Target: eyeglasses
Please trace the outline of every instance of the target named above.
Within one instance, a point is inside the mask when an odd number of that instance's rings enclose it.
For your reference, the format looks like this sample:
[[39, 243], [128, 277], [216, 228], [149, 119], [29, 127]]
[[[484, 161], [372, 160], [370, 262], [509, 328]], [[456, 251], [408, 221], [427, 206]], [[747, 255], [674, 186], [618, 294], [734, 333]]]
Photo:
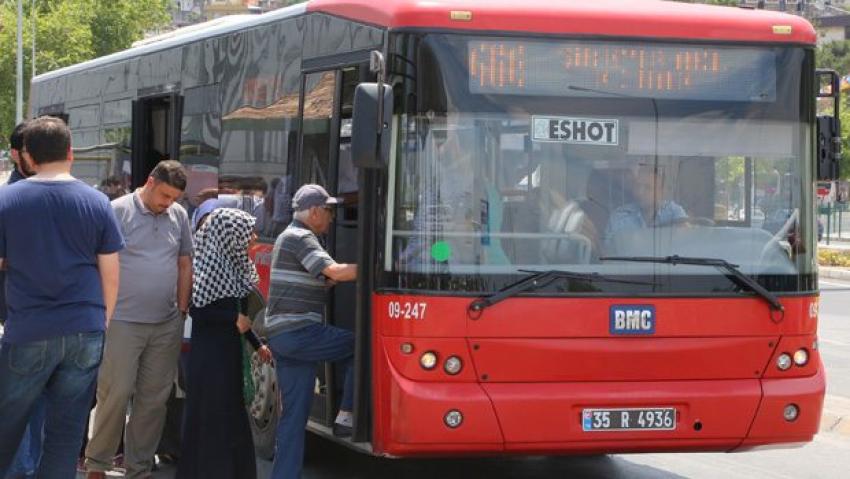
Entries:
[[330, 214], [331, 217], [334, 217], [336, 213], [336, 208], [329, 206], [323, 206], [322, 209], [323, 209]]

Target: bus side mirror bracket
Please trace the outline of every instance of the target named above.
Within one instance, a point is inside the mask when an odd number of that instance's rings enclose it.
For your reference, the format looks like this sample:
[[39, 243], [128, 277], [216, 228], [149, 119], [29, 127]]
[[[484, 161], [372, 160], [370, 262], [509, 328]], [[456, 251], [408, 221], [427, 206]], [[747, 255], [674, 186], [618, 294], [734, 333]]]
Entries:
[[817, 132], [817, 139], [816, 176], [818, 181], [829, 181], [836, 180], [840, 177], [841, 141], [841, 129], [839, 117], [840, 95], [840, 79], [836, 71], [830, 70], [816, 70], [817, 98], [833, 98], [833, 105], [831, 114], [817, 116], [816, 122]]
[[383, 56], [380, 52], [373, 51], [370, 61], [370, 68], [378, 77], [378, 83], [361, 83], [355, 88], [351, 145], [351, 150], [354, 167], [362, 168], [384, 168], [388, 165], [390, 145], [390, 126], [393, 109], [392, 87], [384, 82], [386, 68]]

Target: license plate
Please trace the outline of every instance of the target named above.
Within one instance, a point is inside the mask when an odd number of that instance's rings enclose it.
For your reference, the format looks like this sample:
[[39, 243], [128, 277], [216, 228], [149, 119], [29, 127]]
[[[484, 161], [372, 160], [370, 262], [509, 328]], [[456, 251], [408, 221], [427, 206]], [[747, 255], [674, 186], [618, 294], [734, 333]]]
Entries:
[[588, 432], [599, 431], [662, 430], [676, 430], [676, 408], [623, 408], [621, 409], [582, 409], [582, 430]]

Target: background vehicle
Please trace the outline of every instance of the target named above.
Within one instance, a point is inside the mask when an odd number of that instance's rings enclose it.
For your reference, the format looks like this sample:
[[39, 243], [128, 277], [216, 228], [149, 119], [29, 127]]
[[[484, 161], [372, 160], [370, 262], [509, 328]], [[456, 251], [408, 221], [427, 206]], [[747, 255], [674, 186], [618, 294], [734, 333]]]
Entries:
[[[267, 288], [271, 241], [289, 221], [290, 192], [301, 183], [318, 182], [347, 201], [326, 244], [337, 260], [361, 264], [357, 284], [337, 286], [331, 293], [328, 321], [356, 332], [355, 427], [349, 446], [380, 455], [517, 453], [552, 454], [630, 451], [741, 450], [757, 446], [810, 441], [818, 428], [826, 381], [817, 348], [817, 287], [813, 182], [834, 172], [833, 137], [837, 120], [815, 118], [814, 29], [801, 18], [773, 13], [667, 2], [636, 1], [626, 11], [616, 2], [450, 2], [314, 0], [304, 5], [177, 35], [34, 79], [31, 114], [69, 114], [76, 148], [113, 138], [133, 153], [119, 168], [138, 186], [161, 157], [178, 158], [190, 167], [190, 191], [212, 188], [264, 199], [254, 210], [264, 224], [254, 256]], [[328, 437], [341, 385], [339, 372], [327, 364], [321, 368], [309, 429]], [[774, 232], [765, 228], [770, 212], [755, 201], [793, 216]]]

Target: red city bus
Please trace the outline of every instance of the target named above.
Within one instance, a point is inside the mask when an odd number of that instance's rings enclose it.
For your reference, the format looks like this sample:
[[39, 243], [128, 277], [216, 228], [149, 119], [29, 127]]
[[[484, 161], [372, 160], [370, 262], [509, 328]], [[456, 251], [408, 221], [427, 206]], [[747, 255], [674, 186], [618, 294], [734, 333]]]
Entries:
[[[138, 186], [161, 156], [180, 159], [189, 171], [189, 211], [209, 188], [258, 216], [261, 243], [253, 253], [267, 291], [273, 240], [288, 223], [291, 194], [301, 183], [318, 182], [347, 199], [326, 242], [335, 259], [360, 264], [358, 281], [329, 291], [328, 322], [356, 332], [354, 437], [336, 440], [369, 453], [384, 456], [599, 453], [651, 451], [740, 451], [758, 446], [809, 442], [818, 430], [826, 379], [817, 345], [818, 289], [815, 255], [815, 181], [838, 173], [833, 143], [838, 120], [816, 117], [815, 102], [824, 80], [834, 86], [835, 75], [814, 71], [815, 30], [802, 18], [778, 13], [658, 1], [612, 2], [490, 1], [316, 0], [263, 15], [217, 20], [204, 27], [175, 32], [123, 52], [39, 76], [33, 81], [31, 114], [68, 114], [77, 147], [109, 159], [107, 168]], [[328, 437], [341, 391], [341, 372], [329, 364], [320, 368], [309, 430]], [[270, 456], [277, 405], [269, 403], [253, 419], [259, 454]]]

